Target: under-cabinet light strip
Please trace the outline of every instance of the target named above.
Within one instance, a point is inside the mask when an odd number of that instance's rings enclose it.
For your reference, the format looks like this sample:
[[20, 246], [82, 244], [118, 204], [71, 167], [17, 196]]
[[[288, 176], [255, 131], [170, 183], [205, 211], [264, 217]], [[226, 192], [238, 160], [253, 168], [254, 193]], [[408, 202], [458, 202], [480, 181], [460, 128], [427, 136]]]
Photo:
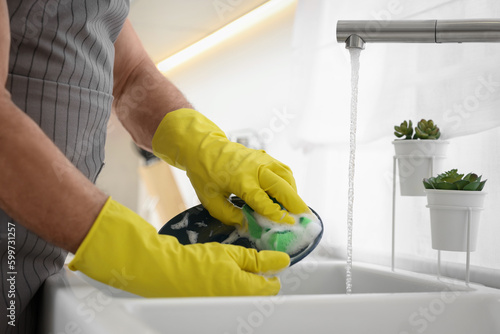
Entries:
[[223, 27], [197, 42], [165, 59], [157, 64], [158, 69], [164, 74], [179, 65], [193, 58], [220, 43], [246, 30], [275, 15], [283, 10], [296, 1], [297, 0], [270, 0], [248, 13]]

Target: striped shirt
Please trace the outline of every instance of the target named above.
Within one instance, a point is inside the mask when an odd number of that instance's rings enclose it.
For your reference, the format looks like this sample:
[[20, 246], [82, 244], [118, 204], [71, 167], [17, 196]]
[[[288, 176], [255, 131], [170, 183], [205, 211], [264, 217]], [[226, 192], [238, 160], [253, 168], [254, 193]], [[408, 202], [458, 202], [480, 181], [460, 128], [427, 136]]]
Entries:
[[[9, 73], [6, 86], [11, 93], [13, 102], [36, 122], [45, 133], [77, 168], [94, 183], [103, 165], [106, 130], [112, 102], [114, 51], [114, 43], [128, 14], [129, 0], [7, 0], [10, 17], [11, 33], [11, 46], [9, 62]], [[46, 242], [17, 223], [0, 210], [0, 252], [1, 262], [0, 333], [32, 333], [36, 331], [37, 304], [40, 288], [46, 278], [61, 270], [67, 252]], [[10, 299], [8, 295], [9, 287], [6, 279], [8, 271], [7, 234], [8, 223], [14, 224], [16, 247], [16, 327], [9, 326], [5, 312]]]

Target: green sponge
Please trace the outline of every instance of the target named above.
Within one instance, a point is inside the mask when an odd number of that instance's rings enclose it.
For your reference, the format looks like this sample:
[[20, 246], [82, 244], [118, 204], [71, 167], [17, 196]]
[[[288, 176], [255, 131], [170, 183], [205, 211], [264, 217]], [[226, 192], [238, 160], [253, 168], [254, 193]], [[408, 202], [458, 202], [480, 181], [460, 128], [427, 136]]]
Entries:
[[305, 217], [300, 217], [299, 222], [301, 226], [305, 227], [310, 223], [312, 222], [312, 219]]
[[288, 253], [289, 248], [294, 242], [297, 238], [294, 232], [290, 231], [280, 231], [282, 232], [277, 232], [273, 233], [269, 239], [270, 249], [283, 252]]
[[256, 239], [260, 239], [262, 235], [263, 229], [257, 222], [253, 215], [254, 210], [249, 207], [248, 205], [244, 205], [242, 209], [244, 214], [246, 218], [247, 219], [249, 232], [251, 236], [252, 237]]
[[[268, 250], [272, 250], [284, 252], [288, 252], [290, 246], [294, 243], [297, 238], [294, 232], [290, 231], [277, 231], [272, 233], [268, 240], [267, 245], [265, 245]], [[251, 237], [257, 240], [261, 239], [263, 233], [267, 232], [271, 229], [267, 228], [265, 229], [259, 225], [253, 215], [254, 210], [249, 207], [248, 205], [244, 205], [242, 209], [248, 223], [248, 229]], [[305, 217], [301, 217], [300, 222], [301, 226], [305, 226], [312, 221]]]

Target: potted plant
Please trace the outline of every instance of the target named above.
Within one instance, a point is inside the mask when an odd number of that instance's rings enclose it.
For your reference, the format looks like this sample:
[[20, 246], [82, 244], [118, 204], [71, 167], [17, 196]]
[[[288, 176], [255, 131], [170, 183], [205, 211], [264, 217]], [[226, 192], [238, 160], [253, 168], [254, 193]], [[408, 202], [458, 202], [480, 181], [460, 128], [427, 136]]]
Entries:
[[458, 169], [452, 169], [437, 176], [424, 179], [423, 182], [428, 204], [427, 206], [430, 210], [432, 245], [433, 249], [452, 251], [467, 251], [468, 223], [470, 219], [470, 237], [469, 250], [473, 252], [476, 248], [478, 231], [480, 216], [483, 206], [486, 193], [482, 191], [486, 182], [482, 177], [472, 173], [466, 175], [458, 173]]
[[400, 192], [402, 196], [425, 196], [425, 193], [421, 185], [422, 179], [430, 177], [435, 171], [441, 171], [440, 163], [445, 157], [448, 145], [448, 141], [439, 140], [441, 134], [440, 130], [432, 120], [428, 120], [422, 119], [414, 129], [411, 120], [405, 121], [398, 126], [394, 127], [395, 131], [394, 133], [398, 139], [394, 140], [393, 143], [398, 164], [400, 187]]

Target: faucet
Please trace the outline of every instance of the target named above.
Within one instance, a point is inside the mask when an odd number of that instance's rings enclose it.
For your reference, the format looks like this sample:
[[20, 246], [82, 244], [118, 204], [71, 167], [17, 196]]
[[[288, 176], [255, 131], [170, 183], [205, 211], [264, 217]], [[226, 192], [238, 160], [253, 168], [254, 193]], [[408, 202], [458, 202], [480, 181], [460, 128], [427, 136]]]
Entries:
[[474, 42], [500, 42], [500, 19], [466, 19], [464, 20], [391, 20], [386, 21], [368, 20], [339, 20], [337, 23], [337, 41], [340, 43], [346, 43], [346, 48], [353, 48], [364, 49], [365, 43], [451, 43]]

